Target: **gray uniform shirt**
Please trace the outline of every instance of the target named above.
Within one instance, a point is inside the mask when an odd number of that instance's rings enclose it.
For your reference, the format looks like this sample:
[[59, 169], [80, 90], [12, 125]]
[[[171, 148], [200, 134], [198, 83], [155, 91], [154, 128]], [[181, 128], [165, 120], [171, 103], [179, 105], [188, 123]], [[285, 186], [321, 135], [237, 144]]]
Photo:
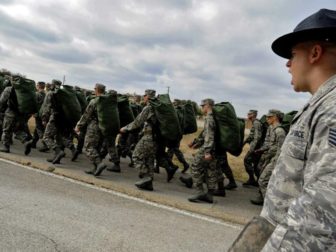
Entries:
[[293, 119], [292, 125], [283, 145], [272, 176], [269, 183], [261, 216], [265, 218], [276, 227], [275, 230], [262, 251], [336, 251], [336, 123], [336, 74], [325, 83], [319, 89], [311, 98], [309, 102]]

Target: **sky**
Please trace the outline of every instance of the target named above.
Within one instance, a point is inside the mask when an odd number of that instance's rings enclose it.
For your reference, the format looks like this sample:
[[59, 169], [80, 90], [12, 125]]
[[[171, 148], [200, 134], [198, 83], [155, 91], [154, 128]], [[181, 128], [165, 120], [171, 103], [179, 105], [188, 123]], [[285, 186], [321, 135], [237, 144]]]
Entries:
[[238, 116], [244, 117], [249, 109], [257, 109], [261, 115], [272, 109], [279, 109], [284, 112], [300, 109], [308, 100], [310, 95], [306, 93], [295, 93], [290, 85], [291, 78], [285, 65], [286, 60], [274, 54], [271, 49], [272, 42], [278, 37], [291, 32], [300, 21], [322, 8], [336, 9], [335, 0], [237, 0], [233, 1], [171, 0], [0, 0], [0, 67], [23, 74], [32, 80], [49, 82], [53, 79], [65, 80], [65, 84], [93, 89], [95, 83], [101, 83], [121, 93], [134, 93], [143, 94], [145, 89], [154, 89], [160, 94], [169, 92], [171, 99], [191, 99], [198, 103], [205, 98], [213, 98], [215, 102], [230, 101], [235, 108]]

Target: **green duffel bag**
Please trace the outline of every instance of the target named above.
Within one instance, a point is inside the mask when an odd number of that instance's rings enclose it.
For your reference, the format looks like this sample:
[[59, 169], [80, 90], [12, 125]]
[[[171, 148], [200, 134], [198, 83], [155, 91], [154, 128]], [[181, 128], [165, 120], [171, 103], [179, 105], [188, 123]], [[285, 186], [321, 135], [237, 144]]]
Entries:
[[193, 105], [191, 102], [187, 102], [184, 106], [184, 114], [183, 133], [185, 134], [189, 134], [193, 133], [197, 131], [197, 122], [194, 110], [194, 106]]
[[23, 114], [33, 114], [37, 112], [38, 108], [36, 98], [36, 90], [35, 81], [18, 76], [14, 77], [13, 78], [12, 85], [14, 89], [17, 102], [17, 107], [19, 112]]
[[84, 112], [88, 104], [88, 103], [85, 96], [82, 91], [78, 90], [75, 90], [77, 98], [80, 104], [82, 113]]
[[157, 98], [152, 98], [148, 101], [154, 110], [156, 117], [158, 121], [158, 128], [160, 136], [168, 143], [174, 143], [179, 142], [182, 138], [182, 131], [179, 122], [178, 117], [172, 103], [168, 94], [164, 94], [162, 95], [158, 95]]
[[239, 156], [242, 150], [241, 131], [241, 124], [238, 119], [236, 115], [234, 107], [228, 102], [222, 102], [214, 105], [213, 110], [214, 117], [216, 124], [216, 134], [215, 138], [216, 142], [216, 147], [217, 151], [221, 152], [222, 151], [226, 151], [235, 156]]
[[141, 113], [142, 109], [143, 109], [141, 105], [133, 103], [130, 104], [134, 117], [135, 118]]
[[282, 119], [281, 125], [284, 129], [286, 132], [287, 133], [288, 133], [291, 125], [292, 121], [297, 113], [299, 111], [293, 111], [289, 112], [285, 114], [284, 115]]
[[181, 130], [184, 129], [184, 121], [185, 111], [184, 106], [176, 106], [175, 108], [179, 123]]
[[119, 117], [120, 123], [120, 127], [123, 127], [134, 121], [134, 117], [130, 104], [128, 97], [125, 95], [118, 94], [117, 100], [118, 104]]
[[102, 95], [97, 97], [97, 107], [98, 121], [99, 127], [102, 133], [105, 137], [113, 137], [115, 136], [119, 133], [120, 125], [118, 108], [117, 95], [115, 94], [105, 94], [107, 95]]
[[76, 92], [72, 86], [66, 85], [62, 85], [61, 88], [60, 88], [55, 91], [55, 95], [56, 103], [57, 104], [59, 113], [58, 122], [64, 124], [69, 127], [74, 127], [79, 120], [81, 116], [81, 110], [82, 112], [81, 106], [77, 98]]

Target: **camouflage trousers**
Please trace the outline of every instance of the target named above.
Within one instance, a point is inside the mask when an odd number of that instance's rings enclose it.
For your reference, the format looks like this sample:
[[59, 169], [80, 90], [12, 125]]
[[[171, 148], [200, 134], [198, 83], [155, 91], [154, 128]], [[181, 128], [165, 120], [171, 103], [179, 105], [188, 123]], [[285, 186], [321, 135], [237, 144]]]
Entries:
[[180, 144], [176, 145], [178, 146], [173, 147], [169, 147], [167, 153], [168, 157], [172, 160], [174, 153], [179, 162], [181, 162], [183, 164], [187, 163], [183, 154], [179, 148]]
[[84, 143], [84, 148], [86, 155], [91, 162], [95, 164], [99, 164], [102, 160], [100, 153], [101, 145], [102, 147], [103, 138], [97, 122], [95, 121], [91, 121], [86, 130], [86, 133]]
[[2, 128], [2, 134], [1, 138], [2, 144], [9, 147], [12, 141], [13, 134], [17, 120], [16, 121], [17, 115], [17, 114], [13, 112], [7, 110], [4, 116]]
[[156, 149], [157, 147], [152, 135], [153, 134], [146, 134], [142, 136], [142, 137], [138, 142], [135, 147], [132, 157], [134, 162], [134, 167], [138, 169], [139, 171], [139, 175], [143, 177], [149, 177], [153, 178], [154, 176], [154, 165], [156, 153]]
[[42, 120], [40, 117], [36, 116], [35, 119], [35, 123], [34, 138], [39, 139], [41, 139], [42, 141], [43, 137], [45, 128], [43, 125]]
[[103, 142], [100, 153], [101, 158], [102, 158], [103, 160], [108, 153], [110, 157], [110, 161], [114, 163], [118, 163], [120, 162], [120, 158], [118, 152], [118, 150], [116, 146], [116, 137], [114, 136], [115, 137], [104, 138], [103, 136]]
[[[230, 182], [235, 183], [235, 181], [232, 170], [228, 162], [227, 154], [225, 151], [224, 154], [221, 154], [217, 156], [217, 166], [219, 166], [221, 172], [228, 178]], [[221, 174], [218, 179], [220, 182], [222, 179], [223, 175]]]
[[246, 172], [248, 173], [250, 177], [253, 176], [253, 173], [258, 179], [259, 175], [258, 164], [260, 159], [260, 155], [256, 154], [252, 151], [249, 151], [246, 155], [244, 159], [244, 163]]
[[198, 188], [202, 188], [204, 182], [207, 186], [208, 190], [212, 190], [216, 189], [217, 184], [218, 180], [218, 170], [217, 161], [215, 157], [214, 159], [214, 155], [212, 161], [208, 161], [204, 160], [205, 153], [203, 148], [200, 148], [196, 154], [195, 155], [191, 165], [191, 171], [195, 186]]
[[57, 127], [55, 117], [51, 115], [47, 124], [43, 135], [43, 139], [44, 143], [48, 146], [48, 148], [52, 150], [56, 150], [57, 148], [61, 148], [66, 147], [70, 149], [74, 149], [73, 138], [72, 129], [65, 129], [63, 130], [64, 134], [63, 135]]
[[276, 162], [275, 160], [271, 160], [264, 168], [261, 173], [259, 177], [258, 183], [259, 185], [259, 189], [264, 199], [266, 193], [268, 184], [275, 166]]

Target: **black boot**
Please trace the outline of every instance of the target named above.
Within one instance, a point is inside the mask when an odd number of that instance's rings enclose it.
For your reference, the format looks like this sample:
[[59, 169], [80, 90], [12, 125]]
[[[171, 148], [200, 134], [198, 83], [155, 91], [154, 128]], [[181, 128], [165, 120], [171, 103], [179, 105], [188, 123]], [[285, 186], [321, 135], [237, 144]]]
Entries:
[[9, 153], [10, 153], [10, 149], [9, 145], [4, 144], [4, 146], [3, 144], [0, 148], [0, 152]]
[[93, 163], [93, 168], [88, 170], [85, 170], [85, 173], [90, 174], [92, 174], [92, 176], [95, 172], [97, 168], [97, 164], [95, 163]]
[[55, 159], [51, 162], [54, 164], [60, 164], [61, 159], [66, 156], [65, 155], [65, 154], [63, 150], [59, 148], [56, 148], [55, 151]]
[[24, 153], [25, 155], [29, 155], [31, 151], [33, 143], [33, 140], [31, 140], [25, 143], [25, 149]]
[[115, 162], [113, 166], [109, 168], [107, 168], [108, 171], [113, 172], [120, 173], [121, 171], [120, 166], [120, 162]]
[[99, 176], [103, 171], [106, 167], [106, 166], [107, 165], [102, 162], [100, 162], [97, 166], [97, 168], [94, 174], [94, 176]]
[[174, 165], [175, 166], [171, 166], [167, 168], [166, 167], [167, 175], [167, 182], [170, 182], [172, 178], [173, 178], [175, 173], [178, 169], [178, 166]]
[[80, 151], [76, 149], [76, 151], [75, 149], [73, 153], [72, 151], [72, 156], [71, 161], [76, 161], [80, 153]]
[[38, 141], [38, 137], [37, 139], [34, 135], [34, 137], [31, 141], [31, 148], [36, 149], [37, 143]]
[[186, 162], [183, 163], [184, 169], [183, 167], [182, 173], [184, 173], [189, 169], [190, 165]]
[[213, 195], [216, 196], [225, 197], [226, 195], [226, 194], [223, 181], [219, 182], [218, 183], [218, 187], [217, 189], [213, 191]]
[[224, 188], [228, 190], [232, 190], [238, 187], [237, 186], [237, 185], [234, 180], [233, 182], [229, 181], [229, 182]]
[[185, 184], [187, 188], [192, 188], [193, 182], [193, 181], [192, 177], [187, 177], [187, 178], [182, 176], [179, 178], [181, 182]]
[[140, 189], [149, 191], [153, 191], [153, 179], [149, 177], [146, 177], [135, 183], [135, 185]]
[[253, 170], [252, 172], [248, 172], [249, 176], [248, 182], [247, 180], [244, 184], [243, 182], [243, 186], [253, 186], [257, 187], [259, 186], [257, 182], [254, 177]]
[[40, 152], [47, 152], [49, 149], [45, 142], [42, 140], [41, 143], [42, 143], [42, 147], [38, 149]]
[[255, 205], [259, 205], [262, 206], [264, 202], [264, 200], [260, 192], [258, 196], [259, 197], [254, 198], [256, 199], [251, 199], [250, 202]]
[[202, 190], [204, 189], [198, 189], [196, 194], [189, 198], [187, 199], [191, 202], [195, 202], [196, 203], [200, 202], [213, 203], [213, 192], [214, 191], [210, 190], [206, 193]]

